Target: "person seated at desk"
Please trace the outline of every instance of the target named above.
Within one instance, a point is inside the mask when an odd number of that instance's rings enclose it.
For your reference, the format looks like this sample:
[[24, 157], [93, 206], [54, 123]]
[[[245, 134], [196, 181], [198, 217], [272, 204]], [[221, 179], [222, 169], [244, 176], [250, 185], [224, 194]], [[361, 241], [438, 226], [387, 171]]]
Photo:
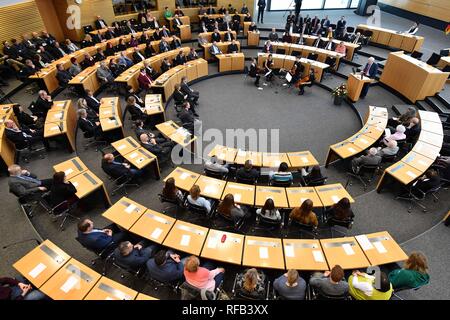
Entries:
[[141, 68], [140, 71], [138, 78], [139, 87], [144, 90], [147, 91], [151, 89], [153, 82], [151, 78], [148, 75], [145, 68]]
[[313, 211], [313, 201], [309, 199], [306, 199], [301, 205], [300, 207], [297, 207], [293, 209], [290, 213], [289, 218], [291, 220], [295, 220], [295, 221], [305, 225], [308, 225], [316, 227], [318, 226], [318, 222], [316, 214]]
[[319, 22], [313, 29], [311, 33], [311, 35], [318, 36], [320, 38], [322, 34], [323, 29], [322, 28], [321, 24]]
[[278, 41], [279, 37], [276, 31], [276, 28], [272, 28], [272, 31], [269, 33], [268, 38], [271, 42], [275, 42]]
[[119, 266], [123, 266], [132, 270], [136, 271], [141, 269], [148, 261], [156, 251], [156, 245], [146, 245], [147, 241], [143, 241], [134, 245], [129, 241], [122, 241], [119, 245], [114, 251], [114, 257], [115, 261]]
[[410, 35], [414, 35], [418, 32], [419, 28], [419, 22], [414, 22], [412, 26], [405, 32]]
[[145, 58], [149, 58], [155, 55], [156, 53], [153, 47], [150, 43], [147, 43], [145, 48], [144, 51]]
[[212, 5], [209, 5], [208, 10], [207, 8], [206, 12], [208, 15], [216, 14], [216, 10], [214, 9]]
[[139, 119], [145, 121], [147, 121], [148, 117], [146, 113], [145, 114], [145, 109], [142, 105], [138, 104], [136, 98], [133, 96], [129, 96], [126, 101], [127, 103], [126, 109], [127, 109], [129, 113], [130, 111], [131, 117], [133, 121]]
[[133, 61], [129, 58], [126, 55], [126, 51], [122, 51], [120, 54], [118, 62], [118, 64], [124, 66], [126, 70], [127, 69], [130, 68], [132, 65], [133, 67]]
[[[193, 105], [193, 103], [191, 99], [190, 99], [188, 95], [181, 91], [181, 87], [180, 84], [175, 84], [174, 89], [173, 97], [175, 102], [177, 105], [181, 105], [185, 102], [187, 101], [191, 104], [189, 105]], [[198, 117], [198, 113], [197, 115], [194, 108], [193, 110], [191, 107], [191, 111], [195, 114], [194, 115]]]
[[35, 103], [35, 105], [33, 109], [33, 114], [39, 117], [46, 118], [46, 115], [53, 105], [53, 102], [51, 96], [44, 90], [40, 90], [38, 93], [38, 97]]
[[49, 64], [55, 61], [56, 60], [55, 57], [42, 46], [40, 46], [37, 51], [38, 55], [42, 58], [42, 60], [45, 64]]
[[87, 103], [85, 98], [80, 98], [79, 100], [78, 98], [77, 104], [78, 110], [82, 109], [86, 110], [87, 114], [87, 118], [91, 121], [96, 122], [94, 121], [99, 121], [99, 116], [97, 112], [89, 107]]
[[406, 127], [408, 127], [409, 126], [412, 119], [412, 118], [417, 117], [416, 114], [416, 108], [411, 106], [402, 114], [398, 117], [393, 117], [389, 119], [387, 125], [390, 127], [395, 127], [400, 124]]
[[[368, 60], [368, 61], [363, 70], [363, 74], [368, 77], [373, 79], [377, 75], [378, 69], [378, 65], [379, 64], [375, 63], [375, 58], [371, 57]], [[361, 93], [360, 97], [364, 99], [367, 94], [369, 89], [369, 83], [365, 83], [361, 92]]]
[[174, 142], [170, 141], [165, 141], [163, 142], [154, 138], [150, 138], [148, 134], [141, 134], [140, 139], [141, 145], [147, 150], [153, 154], [160, 160], [163, 158], [170, 156], [170, 154], [175, 144]]
[[96, 74], [102, 85], [103, 84], [113, 84], [115, 79], [115, 78], [111, 71], [106, 64], [106, 62], [105, 61], [101, 61], [99, 66], [96, 71]]
[[403, 268], [394, 270], [389, 273], [388, 277], [394, 289], [417, 288], [425, 285], [429, 283], [430, 279], [430, 275], [428, 273], [428, 264], [427, 259], [423, 253], [419, 252], [412, 252], [407, 259], [404, 264]]
[[169, 38], [171, 36], [171, 32], [169, 31], [165, 25], [163, 25], [160, 34], [161, 32], [161, 35], [162, 39], [167, 38]]
[[142, 107], [144, 107], [144, 101], [135, 91], [132, 86], [128, 85], [126, 88], [126, 94], [125, 99], [127, 102], [129, 98], [132, 97], [135, 99], [135, 103]]
[[161, 193], [164, 198], [182, 203], [184, 199], [184, 195], [182, 191], [181, 191], [176, 187], [175, 180], [172, 176], [166, 180], [163, 188]]
[[344, 271], [340, 265], [334, 265], [330, 271], [320, 272], [314, 272], [309, 281], [309, 285], [320, 295], [335, 297], [339, 297], [346, 296], [349, 290], [349, 286], [344, 277]]
[[172, 41], [170, 45], [171, 50], [173, 50], [181, 48], [182, 44], [180, 38], [179, 38], [175, 35], [172, 36]]
[[273, 47], [270, 40], [267, 40], [264, 45], [262, 52], [265, 53], [273, 53]]
[[191, 47], [189, 52], [187, 56], [187, 60], [190, 61], [195, 60], [199, 58], [199, 56], [195, 50], [195, 48], [193, 47]]
[[134, 64], [137, 64], [145, 60], [147, 60], [146, 59], [142, 53], [140, 52], [139, 48], [135, 47], [137, 48], [134, 48], [133, 56], [132, 54]]
[[222, 164], [218, 162], [217, 156], [214, 155], [210, 157], [210, 159], [205, 162], [205, 169], [213, 172], [227, 174], [229, 171], [228, 167], [226, 164]]
[[335, 50], [335, 52], [339, 53], [345, 56], [346, 54], [346, 47], [344, 43], [344, 42], [341, 41], [336, 47], [334, 50]]
[[102, 169], [106, 173], [114, 179], [119, 179], [117, 178], [123, 177], [127, 179], [135, 180], [139, 180], [144, 171], [132, 168], [130, 164], [126, 162], [121, 162], [115, 158], [112, 153], [108, 153], [103, 156], [101, 165]]
[[28, 147], [32, 147], [36, 142], [42, 142], [44, 145], [46, 150], [49, 150], [48, 142], [44, 138], [42, 129], [30, 129], [26, 127], [19, 128], [14, 121], [10, 120], [6, 120], [4, 124], [5, 124], [5, 134], [7, 139], [12, 143], [13, 143], [16, 149], [24, 149]]
[[387, 276], [384, 272], [375, 273], [375, 276], [369, 275], [365, 273], [355, 270], [352, 274], [348, 279], [350, 296], [357, 300], [390, 300], [393, 290], [392, 284], [390, 282]]
[[[419, 178], [418, 178], [416, 182], [415, 181], [411, 187], [410, 192], [413, 196], [420, 198], [422, 198], [424, 194], [433, 189], [437, 187], [441, 184], [441, 178], [435, 169], [429, 169], [425, 172], [426, 173]], [[405, 196], [409, 198], [409, 194]]]
[[250, 25], [248, 29], [248, 31], [259, 33], [256, 23], [253, 21]]
[[140, 44], [144, 44], [148, 45], [151, 44], [152, 40], [152, 39], [149, 33], [145, 32], [142, 32], [140, 39], [139, 37], [139, 42]]
[[193, 185], [189, 191], [189, 195], [187, 197], [187, 201], [191, 204], [204, 208], [208, 214], [210, 213], [211, 209], [211, 202], [203, 197], [200, 196], [201, 191], [199, 186], [197, 185]]
[[216, 55], [223, 54], [219, 47], [218, 48], [217, 43], [215, 40], [210, 47], [209, 50], [210, 54], [215, 57]]
[[93, 121], [88, 118], [88, 115], [86, 110], [85, 109], [81, 109], [77, 111], [78, 117], [78, 126], [89, 138], [94, 137], [98, 138], [102, 137], [103, 133], [101, 126], [99, 121]]
[[184, 128], [185, 128], [192, 134], [201, 127], [201, 123], [199, 119], [194, 118], [200, 116], [191, 108], [191, 104], [188, 101], [184, 102], [182, 111], [178, 114], [178, 116]]
[[106, 20], [101, 19], [101, 16], [97, 16], [96, 18], [95, 25], [97, 30], [106, 29], [108, 26], [106, 22], [104, 21]]
[[146, 264], [148, 274], [151, 278], [164, 283], [173, 283], [177, 281], [182, 280], [184, 271], [184, 261], [182, 261], [180, 256], [172, 251], [164, 249], [157, 251], [154, 257], [148, 260]]
[[260, 208], [256, 210], [256, 214], [266, 219], [276, 221], [281, 221], [281, 215], [279, 211], [275, 207], [275, 205], [273, 199], [269, 198], [265, 201], [265, 202], [262, 208]]
[[87, 53], [85, 53], [83, 59], [81, 63], [81, 66], [83, 70], [87, 68], [91, 67], [95, 65], [95, 60], [92, 56]]
[[181, 79], [181, 84], [180, 84], [182, 92], [188, 95], [195, 105], [198, 105], [199, 93], [199, 92], [194, 90], [188, 85], [188, 81], [186, 76], [183, 76]]
[[93, 91], [89, 89], [86, 89], [85, 92], [85, 99], [87, 103], [88, 107], [92, 109], [97, 113], [99, 112], [100, 102], [93, 94]]
[[294, 269], [289, 269], [288, 271], [273, 281], [273, 286], [274, 290], [278, 293], [278, 295], [284, 299], [289, 300], [304, 300], [306, 293], [306, 287], [307, 285], [304, 279], [300, 277], [298, 271]]
[[378, 149], [373, 147], [368, 150], [368, 151], [366, 155], [361, 155], [360, 157], [356, 157], [352, 159], [351, 163], [352, 171], [357, 174], [358, 174], [362, 166], [376, 166], [380, 164], [382, 159], [382, 158], [378, 153]]
[[321, 45], [323, 49], [331, 51], [334, 51], [335, 49], [335, 45], [333, 41], [333, 39], [334, 38], [330, 37], [329, 36], [328, 41], [324, 41]]
[[181, 20], [180, 20], [178, 15], [176, 14], [175, 13], [174, 19], [172, 21], [173, 28], [179, 32], [181, 24], [182, 26], [183, 24]]
[[94, 60], [95, 62], [99, 62], [105, 60], [106, 58], [106, 56], [103, 51], [102, 48], [97, 48], [96, 55], [95, 53]]
[[36, 74], [40, 69], [39, 67], [34, 64], [32, 60], [28, 59], [26, 60], [25, 61], [25, 66], [20, 70], [18, 75], [19, 79], [24, 79], [23, 82], [27, 81], [29, 76]]
[[221, 42], [221, 36], [218, 29], [215, 29], [213, 33], [211, 35], [211, 42]]
[[31, 284], [24, 278], [21, 276], [13, 278], [7, 277], [0, 277], [0, 300], [8, 300], [12, 301], [21, 300], [33, 301], [44, 300], [50, 299], [43, 293], [36, 288]]
[[287, 31], [285, 33], [284, 31], [281, 41], [285, 43], [292, 43], [292, 38], [291, 34]]
[[102, 251], [113, 243], [118, 244], [126, 238], [126, 234], [120, 230], [117, 226], [113, 224], [106, 227], [102, 229], [98, 229], [94, 228], [94, 223], [89, 219], [86, 218], [79, 221], [77, 227], [78, 231], [78, 235], [77, 239], [82, 245], [88, 249], [98, 253]]
[[67, 87], [67, 86], [69, 82], [73, 77], [69, 72], [70, 71], [65, 70], [63, 64], [57, 64], [57, 70], [56, 77], [60, 86], [63, 87]]
[[255, 82], [254, 83], [256, 87], [258, 87], [259, 90], [263, 90], [263, 89], [260, 85], [259, 80], [260, 82], [260, 73], [261, 71], [257, 64], [257, 62], [256, 58], [252, 58], [252, 62], [250, 66], [249, 72], [249, 76], [252, 78], [255, 78]]
[[175, 17], [176, 15], [180, 16], [184, 16], [184, 14], [182, 10], [181, 9], [180, 5], [177, 5], [175, 10], [174, 13]]
[[82, 42], [81, 43], [81, 48], [85, 48], [89, 47], [94, 46], [94, 43], [92, 39], [91, 35], [87, 34], [84, 38]]
[[168, 71], [172, 66], [167, 57], [165, 57], [161, 63], [161, 67], [160, 68], [162, 73], [164, 73]]
[[319, 165], [316, 165], [312, 167], [310, 171], [303, 168], [302, 167], [301, 173], [304, 180], [307, 185], [310, 183], [310, 182], [319, 180], [323, 178], [323, 176]]
[[239, 295], [247, 297], [251, 297], [252, 299], [256, 299], [261, 300], [265, 299], [267, 293], [266, 290], [266, 284], [267, 280], [265, 274], [262, 272], [258, 272], [256, 268], [246, 269], [243, 273], [237, 275], [236, 284], [236, 290]]
[[167, 6], [166, 8], [165, 6], [163, 15], [166, 20], [168, 20], [168, 18], [172, 18], [173, 16], [173, 14]]
[[32, 59], [33, 63], [40, 69], [49, 67], [49, 63], [45, 62], [40, 54], [35, 54]]
[[280, 182], [291, 182], [293, 181], [293, 177], [292, 173], [288, 171], [288, 164], [285, 162], [281, 162], [280, 164], [277, 172], [272, 171], [269, 173], [269, 177], [271, 181]]
[[131, 21], [127, 21], [125, 28], [124, 26], [123, 29], [125, 34], [136, 34], [136, 31], [134, 27], [132, 26]]
[[398, 145], [396, 140], [388, 140], [386, 147], [383, 148], [379, 147], [378, 147], [377, 151], [378, 149], [377, 155], [383, 157], [396, 155], [398, 153], [399, 149]]
[[205, 289], [209, 291], [214, 291], [223, 281], [224, 274], [225, 270], [222, 268], [213, 268], [211, 264], [207, 264], [203, 267], [200, 266], [200, 261], [198, 257], [194, 256], [189, 256], [186, 260], [184, 264], [184, 276], [187, 283], [196, 288], [200, 290]]
[[251, 213], [246, 210], [245, 210], [240, 206], [234, 202], [234, 198], [233, 194], [227, 194], [223, 199], [217, 208], [217, 212], [227, 217], [232, 218], [234, 222], [240, 221], [242, 219], [250, 217]]
[[13, 105], [13, 112], [18, 122], [21, 127], [25, 127], [33, 129], [42, 129], [44, 123], [44, 119], [27, 113], [24, 111], [22, 106], [18, 104], [14, 104], [16, 105]]
[[420, 134], [421, 130], [420, 120], [416, 117], [412, 117], [410, 122], [408, 126], [406, 128], [405, 134], [407, 137], [408, 141], [411, 140], [415, 139]]
[[123, 42], [125, 41], [124, 38], [120, 38], [116, 47], [117, 48], [117, 52], [121, 52], [127, 50], [127, 45]]
[[337, 220], [342, 221], [346, 221], [353, 220], [354, 216], [354, 214], [351, 208], [350, 200], [346, 197], [340, 199], [337, 203], [333, 204], [329, 209], [325, 211], [325, 216]]
[[251, 17], [250, 13], [246, 13], [245, 17], [244, 18], [244, 22], [250, 22], [252, 21], [252, 17]]
[[77, 46], [73, 43], [72, 43], [70, 39], [66, 39], [64, 43], [65, 45], [66, 51], [69, 54], [73, 53], [81, 49]]
[[255, 182], [256, 180], [259, 176], [259, 172], [255, 169], [253, 167], [251, 160], [246, 160], [243, 167], [237, 170], [236, 175], [237, 180], [241, 179]]
[[232, 42], [229, 46], [228, 44], [228, 53], [238, 53], [239, 51], [238, 45], [237, 45], [235, 40], [232, 40]]
[[183, 50], [180, 50], [178, 54], [177, 55], [174, 60], [176, 66], [177, 65], [184, 65], [187, 61], [187, 59], [185, 55]]
[[235, 38], [232, 32], [228, 29], [226, 33], [224, 35], [224, 42], [230, 42], [234, 40], [235, 40]]
[[241, 14], [245, 14], [249, 13], [249, 10], [246, 4], [244, 2], [243, 5], [241, 9]]
[[388, 135], [386, 135], [382, 141], [383, 144], [387, 146], [387, 144], [389, 140], [393, 140], [398, 141], [404, 140], [408, 137], [405, 134], [406, 130], [405, 126], [401, 125], [398, 125], [395, 130], [395, 133], [391, 134], [390, 135], [388, 131]]
[[274, 63], [272, 54], [269, 54], [267, 58], [264, 63], [264, 69], [266, 81], [270, 81], [273, 79], [274, 73], [274, 69], [272, 69]]
[[[49, 200], [50, 204], [54, 207], [58, 206], [56, 211], [53, 212], [57, 215], [65, 210], [71, 205], [78, 201], [78, 199], [76, 195], [77, 191], [76, 187], [69, 181], [67, 179], [65, 172], [56, 172], [53, 177], [52, 185], [50, 189], [50, 195]], [[67, 204], [61, 206], [61, 204], [67, 200]]]
[[116, 34], [114, 30], [114, 27], [108, 27], [104, 34], [105, 39], [107, 40], [111, 40], [117, 37], [118, 36], [120, 35], [118, 34]]
[[119, 59], [113, 58], [109, 60], [109, 62], [108, 67], [111, 72], [115, 78], [119, 76], [125, 69], [117, 63]]
[[71, 65], [68, 71], [71, 75], [73, 77], [74, 77], [79, 74], [82, 70], [81, 65], [80, 65], [75, 57], [72, 57], [70, 61], [71, 61]]
[[52, 45], [49, 45], [48, 48], [49, 51], [52, 55], [54, 57], [57, 59], [58, 59], [62, 58], [68, 54], [68, 53], [65, 52], [59, 43], [60, 42], [56, 42]]
[[38, 179], [36, 175], [32, 174], [29, 170], [23, 169], [17, 164], [13, 164], [8, 167], [9, 178], [8, 183], [9, 188], [10, 192], [19, 198], [23, 198], [27, 201], [39, 200], [43, 194], [51, 188], [53, 181], [52, 179]]
[[334, 32], [332, 28], [333, 27], [324, 27], [328, 29], [326, 29], [325, 37], [328, 38], [334, 38]]
[[153, 30], [159, 30], [160, 27], [158, 22], [156, 18], [157, 17], [154, 17], [150, 20], [148, 20], [148, 24], [150, 29]]
[[144, 65], [145, 70], [147, 74], [152, 80], [157, 79], [159, 75], [156, 71], [151, 65], [149, 61], [144, 61], [143, 65]]

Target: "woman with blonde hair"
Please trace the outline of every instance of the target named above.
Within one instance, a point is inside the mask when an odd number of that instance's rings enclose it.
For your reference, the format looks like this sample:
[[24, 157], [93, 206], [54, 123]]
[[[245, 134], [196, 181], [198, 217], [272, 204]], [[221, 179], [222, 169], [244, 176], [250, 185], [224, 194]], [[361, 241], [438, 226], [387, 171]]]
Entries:
[[400, 288], [415, 288], [420, 287], [429, 283], [430, 277], [428, 273], [428, 264], [427, 259], [423, 253], [419, 252], [412, 252], [405, 263], [402, 269], [398, 269], [394, 270], [389, 273], [389, 279], [395, 289]]
[[293, 209], [290, 214], [289, 218], [290, 220], [294, 220], [302, 224], [308, 225], [312, 225], [316, 227], [318, 226], [318, 220], [316, 214], [312, 211], [313, 207], [313, 203], [311, 199], [306, 199], [301, 205], [301, 206]]
[[211, 202], [200, 196], [201, 191], [199, 186], [198, 185], [194, 185], [190, 190], [187, 199], [189, 203], [206, 209], [207, 213], [210, 213], [211, 209]]
[[199, 289], [205, 289], [211, 291], [213, 291], [222, 283], [225, 270], [222, 268], [216, 268], [214, 269], [210, 266], [208, 264], [204, 266], [200, 266], [200, 261], [198, 257], [194, 256], [189, 256], [186, 260], [184, 267], [184, 275], [186, 282], [195, 287]]

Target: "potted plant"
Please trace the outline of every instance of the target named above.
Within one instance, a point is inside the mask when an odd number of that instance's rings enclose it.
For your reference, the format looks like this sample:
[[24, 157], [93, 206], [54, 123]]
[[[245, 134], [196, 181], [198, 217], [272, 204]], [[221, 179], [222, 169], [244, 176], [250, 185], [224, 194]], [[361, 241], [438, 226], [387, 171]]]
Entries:
[[332, 95], [334, 96], [334, 105], [341, 105], [344, 98], [347, 94], [347, 91], [346, 84], [343, 83], [332, 91]]

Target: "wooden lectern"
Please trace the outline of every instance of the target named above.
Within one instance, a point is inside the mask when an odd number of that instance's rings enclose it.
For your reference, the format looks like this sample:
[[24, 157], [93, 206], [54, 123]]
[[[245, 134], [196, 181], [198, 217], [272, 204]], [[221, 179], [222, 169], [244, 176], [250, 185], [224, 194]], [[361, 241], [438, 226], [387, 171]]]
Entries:
[[353, 73], [348, 76], [347, 87], [348, 94], [347, 95], [350, 100], [354, 102], [358, 101], [360, 97], [361, 92], [363, 88], [364, 84], [373, 82], [372, 81], [372, 79], [365, 76], [361, 79], [361, 74], [353, 74]]
[[260, 34], [252, 31], [248, 31], [248, 39], [247, 37], [248, 42], [248, 46], [259, 46]]

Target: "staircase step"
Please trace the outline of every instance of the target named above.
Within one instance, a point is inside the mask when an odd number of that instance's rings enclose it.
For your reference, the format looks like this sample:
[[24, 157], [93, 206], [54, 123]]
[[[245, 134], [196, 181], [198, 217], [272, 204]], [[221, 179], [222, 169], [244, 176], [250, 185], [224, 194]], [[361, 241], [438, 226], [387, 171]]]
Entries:
[[406, 112], [409, 107], [415, 107], [417, 110], [417, 106], [413, 105], [403, 104], [396, 104], [392, 106], [392, 110], [394, 111], [396, 115], [400, 115]]
[[425, 100], [437, 113], [446, 115], [450, 115], [450, 109], [436, 97], [427, 97]]
[[416, 106], [421, 110], [427, 111], [436, 112], [426, 101], [422, 100], [418, 101], [416, 101]]
[[448, 108], [450, 109], [450, 100], [447, 100], [446, 97], [445, 97], [439, 93], [435, 95], [436, 98]]

